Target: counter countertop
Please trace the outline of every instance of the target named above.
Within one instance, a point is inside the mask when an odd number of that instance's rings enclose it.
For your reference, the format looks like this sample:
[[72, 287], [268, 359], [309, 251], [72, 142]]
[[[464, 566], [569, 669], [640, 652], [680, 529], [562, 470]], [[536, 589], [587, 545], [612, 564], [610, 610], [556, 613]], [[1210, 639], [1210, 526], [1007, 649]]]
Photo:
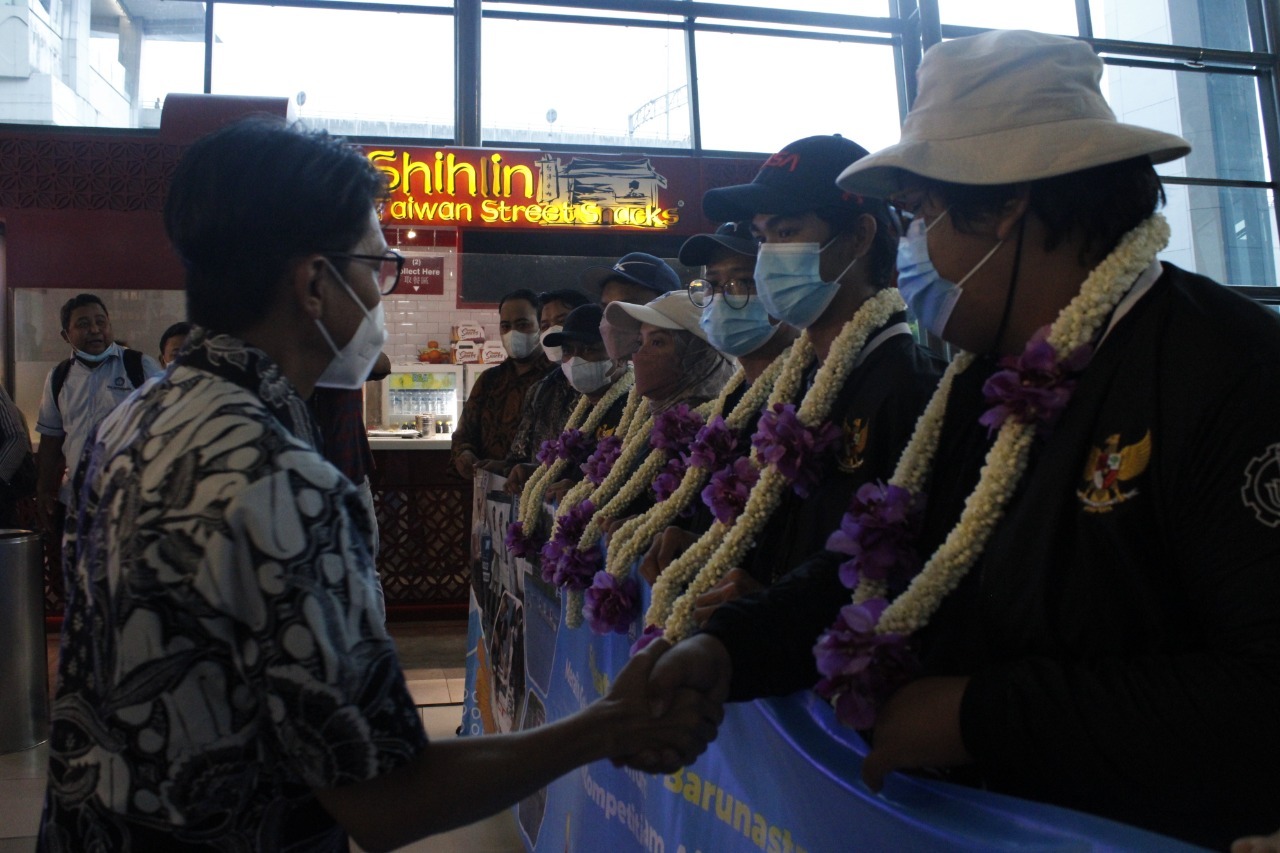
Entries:
[[371, 450], [451, 450], [452, 434], [442, 434], [438, 436], [434, 435], [408, 438], [402, 437], [369, 436], [368, 440]]

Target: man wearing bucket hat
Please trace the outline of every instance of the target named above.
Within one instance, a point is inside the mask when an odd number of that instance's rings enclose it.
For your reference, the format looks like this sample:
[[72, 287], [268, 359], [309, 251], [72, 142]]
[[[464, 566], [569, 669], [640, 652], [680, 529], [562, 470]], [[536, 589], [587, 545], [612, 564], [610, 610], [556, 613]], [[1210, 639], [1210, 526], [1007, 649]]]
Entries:
[[800, 567], [786, 588], [721, 609], [680, 659], [654, 673], [651, 691], [731, 673], [737, 698], [759, 693], [763, 684], [745, 664], [772, 627], [787, 633], [793, 668], [821, 626], [840, 620], [815, 646], [822, 693], [837, 698], [838, 715], [874, 733], [862, 776], [875, 789], [893, 769], [950, 768], [956, 780], [1095, 813], [1222, 850], [1236, 836], [1268, 832], [1275, 827], [1280, 780], [1270, 756], [1280, 755], [1280, 500], [1280, 324], [1267, 311], [1207, 279], [1155, 260], [1169, 233], [1156, 211], [1162, 188], [1152, 166], [1190, 151], [1180, 137], [1116, 122], [1098, 89], [1103, 65], [1084, 42], [1026, 32], [993, 32], [943, 43], [927, 51], [919, 71], [919, 92], [898, 144], [851, 165], [839, 178], [845, 190], [892, 196], [914, 217], [899, 253], [900, 286], [920, 320], [963, 351], [940, 386], [951, 390], [921, 432], [936, 437], [934, 449], [914, 439], [903, 457], [928, 479], [899, 470], [896, 483], [928, 494], [913, 550], [923, 567], [905, 594], [906, 577], [890, 578], [884, 598], [862, 584], [853, 606], [832, 558]]

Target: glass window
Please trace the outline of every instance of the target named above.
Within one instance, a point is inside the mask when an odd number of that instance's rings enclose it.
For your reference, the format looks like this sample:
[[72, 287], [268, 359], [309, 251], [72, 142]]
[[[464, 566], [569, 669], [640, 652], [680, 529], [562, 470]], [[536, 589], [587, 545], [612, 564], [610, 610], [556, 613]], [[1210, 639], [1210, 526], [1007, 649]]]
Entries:
[[[887, 17], [891, 12], [889, 0], [797, 0], [784, 4], [776, 0], [711, 0], [718, 5], [738, 6], [742, 7], [784, 9], [796, 11], [875, 17]], [[692, 4], [695, 8], [702, 4], [695, 0]]]
[[[1098, 38], [1248, 51], [1254, 49], [1250, 35], [1248, 10], [1257, 0], [1090, 0], [1090, 14], [1094, 37]], [[1259, 45], [1257, 49], [1264, 50], [1266, 45]]]
[[[736, 34], [700, 33], [696, 34], [703, 147], [710, 150], [757, 152], [775, 152], [791, 141], [811, 135], [841, 133], [871, 151], [897, 142], [901, 133], [893, 51], [886, 46]], [[744, 58], [767, 56], [774, 73], [744, 74]]]
[[212, 91], [217, 94], [284, 96], [294, 100], [298, 117], [343, 136], [364, 137], [409, 136], [424, 138], [452, 138], [454, 121], [454, 77], [453, 18], [443, 15], [230, 5], [215, 6]]
[[495, 2], [484, 2], [484, 13], [496, 12], [519, 15], [526, 20], [538, 15], [551, 15], [620, 20], [658, 21], [668, 23], [679, 23], [684, 19], [679, 16], [665, 15], [628, 10], [594, 9], [576, 6], [570, 7], [552, 5], [532, 5]]
[[484, 19], [482, 23], [482, 135], [486, 143], [504, 142], [689, 148], [691, 144], [685, 38], [682, 30], [670, 29]]
[[1160, 258], [1225, 284], [1249, 286], [1277, 286], [1277, 236], [1273, 194], [1269, 190], [1237, 187], [1212, 187], [1165, 184], [1167, 202], [1164, 212], [1172, 231], [1170, 242]]
[[1027, 29], [1042, 32], [1075, 36], [1080, 35], [1074, 0], [1036, 0], [1032, 3], [1025, 0], [938, 0], [941, 24], [986, 28]]
[[1190, 157], [1157, 167], [1161, 174], [1202, 178], [1269, 181], [1268, 163], [1264, 156], [1257, 79], [1249, 76], [1127, 67], [1108, 64], [1102, 82], [1103, 90], [1111, 107], [1121, 121], [1177, 134], [1187, 139], [1194, 147]]

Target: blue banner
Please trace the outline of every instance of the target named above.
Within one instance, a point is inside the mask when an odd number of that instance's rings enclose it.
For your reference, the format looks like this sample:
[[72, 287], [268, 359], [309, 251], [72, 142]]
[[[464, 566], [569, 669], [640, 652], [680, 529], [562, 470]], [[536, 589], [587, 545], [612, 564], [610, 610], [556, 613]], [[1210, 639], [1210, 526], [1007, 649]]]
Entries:
[[[866, 743], [854, 732], [838, 724], [829, 705], [806, 691], [789, 697], [730, 705], [716, 741], [694, 764], [668, 776], [651, 776], [599, 762], [573, 772], [519, 804], [516, 813], [529, 851], [688, 853], [758, 850], [773, 853], [862, 850], [1002, 850], [1189, 851], [1199, 849], [1168, 838], [1086, 814], [940, 782], [894, 773], [878, 795], [859, 782]], [[628, 635], [597, 636], [585, 626], [571, 630], [565, 623], [563, 594], [542, 581], [525, 561], [515, 560], [523, 617], [523, 697], [517, 704], [515, 728], [527, 728], [574, 713], [606, 693], [614, 675], [624, 666], [640, 627], [638, 619]], [[473, 597], [473, 641], [468, 671], [468, 699], [497, 695], [484, 668], [470, 663], [491, 657], [492, 637], [485, 637], [486, 621], [478, 598]], [[492, 719], [495, 715], [468, 708], [468, 721]]]

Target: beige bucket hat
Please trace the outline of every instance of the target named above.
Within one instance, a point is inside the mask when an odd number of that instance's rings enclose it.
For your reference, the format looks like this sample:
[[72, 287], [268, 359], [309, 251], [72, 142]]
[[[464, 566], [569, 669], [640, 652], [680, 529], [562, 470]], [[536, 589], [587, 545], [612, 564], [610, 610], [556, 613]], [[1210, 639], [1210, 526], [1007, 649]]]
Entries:
[[842, 171], [836, 183], [846, 191], [884, 198], [903, 188], [904, 172], [959, 184], [986, 185], [1024, 182], [1066, 174], [1143, 155], [1160, 164], [1186, 155], [1192, 147], [1180, 136], [1118, 122], [1098, 87], [1104, 64], [1086, 43], [1070, 38], [1020, 30], [1002, 30], [940, 43], [926, 51], [918, 72], [918, 96], [903, 125], [900, 142], [858, 160]]

